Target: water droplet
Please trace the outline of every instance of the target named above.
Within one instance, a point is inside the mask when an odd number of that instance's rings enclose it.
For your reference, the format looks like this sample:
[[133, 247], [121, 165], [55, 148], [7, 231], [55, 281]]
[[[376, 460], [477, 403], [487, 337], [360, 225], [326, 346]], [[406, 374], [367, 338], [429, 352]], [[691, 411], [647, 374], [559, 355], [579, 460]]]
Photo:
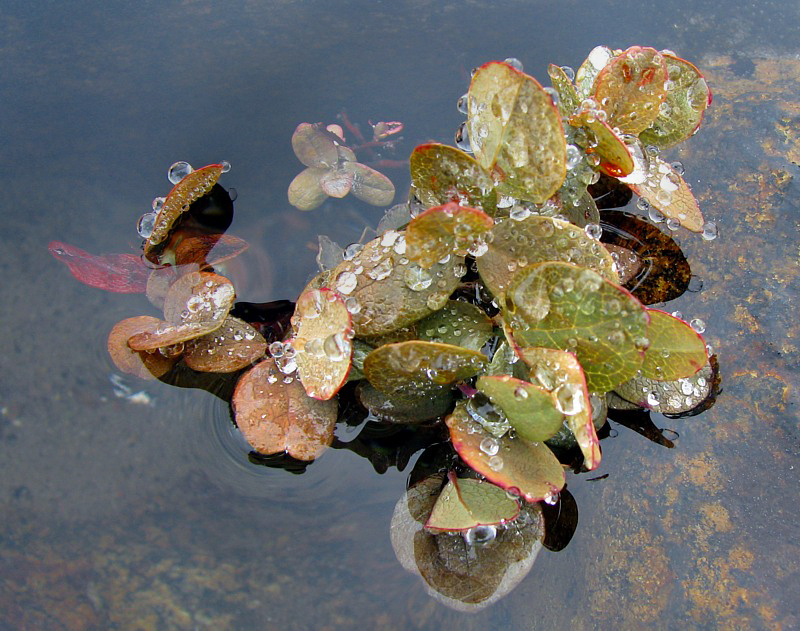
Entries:
[[184, 177], [193, 172], [192, 166], [188, 163], [184, 161], [177, 161], [169, 167], [167, 176], [169, 181], [173, 184], [179, 183]]
[[583, 157], [583, 154], [580, 149], [576, 146], [572, 144], [568, 144], [566, 147], [566, 153], [567, 161], [566, 165], [568, 170], [572, 170], [576, 168], [580, 163]]
[[163, 207], [164, 203], [166, 199], [165, 197], [157, 197], [153, 199], [151, 206], [153, 211], [157, 214]]
[[455, 134], [455, 143], [458, 148], [467, 153], [472, 153], [471, 143], [466, 122], [462, 122]]
[[146, 213], [141, 216], [137, 224], [137, 231], [140, 236], [145, 239], [149, 238], [153, 231], [154, 225], [155, 225], [156, 213]]
[[691, 327], [696, 333], [701, 334], [705, 332], [706, 326], [705, 322], [699, 318], [693, 318], [689, 323]]
[[488, 460], [488, 465], [493, 471], [498, 472], [503, 468], [504, 464], [503, 459], [498, 455], [493, 455]]
[[561, 69], [569, 80], [570, 81], [574, 81], [575, 76], [575, 72], [573, 68], [569, 66], [560, 66]]
[[468, 112], [468, 94], [465, 93], [458, 99], [457, 104], [457, 110], [461, 113], [466, 115]]
[[493, 456], [497, 454], [499, 450], [499, 443], [495, 438], [491, 436], [487, 436], [481, 441], [480, 446], [481, 451], [489, 456]]
[[358, 280], [357, 276], [353, 272], [345, 271], [340, 273], [336, 280], [336, 289], [343, 294], [349, 294], [356, 288]]
[[574, 384], [568, 382], [562, 384], [554, 391], [556, 408], [562, 413], [568, 416], [572, 416], [579, 413], [585, 409], [585, 404], [583, 390]]
[[666, 227], [671, 231], [676, 231], [680, 227], [680, 223], [677, 219], [673, 218], [669, 218], [666, 223]]
[[648, 406], [657, 406], [660, 400], [659, 397], [658, 392], [654, 391], [649, 391], [646, 398]]
[[465, 531], [463, 536], [465, 542], [468, 546], [479, 545], [486, 545], [495, 539], [497, 534], [497, 530], [495, 526], [491, 525], [479, 525]]
[[404, 279], [406, 286], [413, 291], [421, 291], [431, 286], [433, 279], [430, 273], [416, 264], [411, 264], [405, 272]]
[[595, 240], [599, 240], [601, 238], [603, 230], [599, 223], [588, 223], [584, 228], [586, 235]]
[[225, 173], [229, 172], [231, 168], [231, 163], [226, 160], [224, 160], [220, 163], [222, 167], [221, 172]]
[[546, 504], [550, 505], [554, 505], [558, 502], [559, 498], [559, 492], [554, 490], [545, 494], [543, 499]]
[[704, 240], [709, 241], [716, 239], [718, 235], [718, 231], [717, 226], [714, 222], [710, 221], [704, 223], [702, 233], [701, 235]]
[[384, 279], [391, 275], [393, 268], [392, 259], [386, 258], [367, 272], [367, 276], [374, 280], [379, 281]]
[[526, 400], [529, 396], [528, 392], [523, 386], [518, 386], [514, 391], [514, 398], [521, 401]]
[[505, 63], [512, 67], [521, 72], [523, 71], [523, 65], [521, 61], [517, 58], [509, 57], [504, 60]]

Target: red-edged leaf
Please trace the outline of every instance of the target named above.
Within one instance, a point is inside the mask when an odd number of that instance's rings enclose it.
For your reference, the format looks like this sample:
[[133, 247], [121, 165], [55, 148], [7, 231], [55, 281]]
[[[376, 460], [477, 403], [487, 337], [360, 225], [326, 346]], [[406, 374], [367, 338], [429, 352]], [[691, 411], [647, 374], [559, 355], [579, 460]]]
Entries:
[[147, 267], [139, 256], [132, 254], [109, 254], [97, 255], [91, 254], [74, 246], [57, 241], [52, 241], [47, 248], [55, 258], [68, 266], [73, 276], [82, 283], [94, 287], [117, 293], [145, 293], [147, 282], [151, 269]]

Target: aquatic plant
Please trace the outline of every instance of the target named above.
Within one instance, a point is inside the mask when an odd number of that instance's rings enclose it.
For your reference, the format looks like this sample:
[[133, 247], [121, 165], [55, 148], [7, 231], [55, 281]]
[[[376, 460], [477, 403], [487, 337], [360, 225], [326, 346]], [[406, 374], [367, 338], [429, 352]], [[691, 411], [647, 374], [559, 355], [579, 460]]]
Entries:
[[[704, 326], [648, 306], [672, 300], [686, 289], [692, 272], [673, 238], [645, 219], [617, 211], [600, 211], [595, 200], [639, 197], [639, 207], [674, 231], [679, 225], [712, 240], [716, 227], [706, 223], [678, 164], [667, 164], [658, 153], [694, 135], [712, 96], [699, 70], [673, 53], [636, 46], [623, 51], [596, 47], [577, 71], [550, 65], [551, 88], [544, 88], [512, 58], [477, 67], [459, 107], [467, 116], [456, 135], [456, 147], [430, 142], [410, 153], [411, 191], [409, 201], [389, 209], [374, 239], [342, 248], [327, 240], [319, 258], [320, 269], [295, 303], [236, 304], [234, 285], [213, 268], [247, 246], [226, 234], [225, 211], [205, 222], [197, 209], [230, 204], [217, 180], [229, 168], [225, 162], [194, 170], [185, 162], [169, 169], [174, 188], [139, 224], [149, 268], [125, 255], [95, 257], [66, 244], [51, 243], [51, 250], [81, 281], [115, 291], [144, 291], [164, 317], [138, 316], [119, 323], [107, 338], [110, 355], [121, 372], [168, 380], [175, 371], [234, 374], [233, 420], [256, 454], [312, 461], [334, 442], [334, 427], [354, 402], [387, 425], [419, 427], [436, 435], [420, 444], [411, 439], [405, 449], [435, 448], [395, 510], [391, 537], [402, 565], [423, 575], [431, 590], [453, 607], [484, 607], [509, 591], [528, 571], [544, 538], [542, 508], [557, 503], [566, 483], [564, 462], [578, 449], [577, 472], [597, 469], [602, 457], [598, 435], [610, 409], [642, 409], [684, 415], [714, 401], [715, 361], [700, 334]], [[307, 168], [289, 186], [290, 203], [305, 210], [350, 192], [372, 204], [387, 205], [395, 193], [388, 178], [356, 161], [340, 127], [302, 123], [291, 138], [295, 153]], [[374, 140], [379, 142], [398, 128], [382, 122]]]

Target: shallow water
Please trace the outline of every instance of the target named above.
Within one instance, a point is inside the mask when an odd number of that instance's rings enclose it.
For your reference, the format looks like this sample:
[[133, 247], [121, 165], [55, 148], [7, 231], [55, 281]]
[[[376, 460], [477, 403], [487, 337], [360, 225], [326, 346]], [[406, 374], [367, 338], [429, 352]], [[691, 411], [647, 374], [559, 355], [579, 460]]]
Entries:
[[[194, 2], [16, 5], [0, 9], [3, 210], [0, 440], [0, 629], [213, 629], [486, 628], [795, 628], [798, 624], [799, 451], [797, 306], [799, 250], [800, 70], [795, 39], [800, 10], [795, 3], [731, 3], [693, 15], [684, 3], [625, 2], [387, 3], [220, 3]], [[125, 378], [121, 389], [105, 349], [106, 332], [120, 319], [153, 311], [143, 296], [111, 294], [79, 284], [46, 250], [55, 239], [95, 252], [137, 251], [136, 222], [155, 196], [167, 193], [166, 167], [178, 159], [198, 166], [226, 158], [234, 166], [223, 182], [239, 191], [232, 232], [252, 243], [244, 301], [293, 299], [315, 269], [315, 237], [322, 231], [341, 243], [355, 241], [383, 212], [345, 198], [304, 214], [286, 203], [287, 184], [301, 168], [288, 142], [298, 122], [331, 121], [345, 108], [353, 121], [401, 120], [406, 126], [396, 158], [404, 159], [414, 146], [430, 139], [449, 143], [461, 118], [455, 107], [474, 65], [515, 55], [542, 81], [549, 62], [577, 66], [594, 45], [639, 45], [673, 49], [705, 71], [716, 99], [699, 134], [668, 154], [683, 163], [705, 215], [719, 225], [720, 237], [711, 243], [684, 232], [678, 238], [703, 286], [668, 305], [689, 317], [702, 317], [722, 368], [723, 392], [711, 411], [677, 421], [653, 415], [653, 422], [680, 435], [669, 450], [612, 421], [616, 436], [603, 441], [603, 464], [596, 473], [567, 477], [581, 515], [577, 531], [565, 551], [540, 553], [531, 573], [506, 599], [471, 617], [447, 609], [426, 596], [420, 580], [400, 568], [389, 542], [389, 522], [411, 467], [378, 475], [369, 462], [347, 450], [330, 450], [301, 476], [252, 465], [228, 424], [225, 405], [208, 393]], [[406, 169], [386, 170], [402, 196], [409, 183]]]

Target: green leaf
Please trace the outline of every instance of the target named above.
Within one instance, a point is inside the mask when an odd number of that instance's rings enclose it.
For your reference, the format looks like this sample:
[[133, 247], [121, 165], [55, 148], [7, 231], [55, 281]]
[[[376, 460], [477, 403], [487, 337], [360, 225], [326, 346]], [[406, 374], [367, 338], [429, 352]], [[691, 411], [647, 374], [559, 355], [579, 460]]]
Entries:
[[547, 347], [575, 352], [586, 375], [588, 387], [593, 392], [604, 393], [634, 376], [642, 364], [646, 330], [649, 320], [645, 308], [626, 290], [604, 279], [592, 270], [561, 262], [547, 262], [526, 267], [517, 273], [507, 291], [502, 305], [505, 318], [510, 322], [515, 338], [523, 345]]
[[444, 205], [431, 208], [412, 219], [406, 230], [407, 257], [426, 269], [441, 259], [454, 253], [463, 256], [471, 249], [480, 244], [493, 223], [492, 219], [481, 210], [460, 205], [454, 202], [449, 202]]
[[419, 321], [416, 326], [421, 340], [450, 344], [474, 350], [480, 350], [493, 334], [493, 322], [478, 306], [462, 301], [450, 300], [443, 308]]
[[399, 391], [390, 396], [377, 389], [364, 379], [356, 388], [356, 395], [361, 405], [367, 409], [376, 417], [385, 422], [396, 424], [415, 424], [442, 417], [452, 409], [454, 394], [452, 389], [442, 386], [424, 390], [410, 389]]
[[353, 335], [351, 318], [343, 299], [335, 292], [326, 288], [306, 291], [298, 298], [292, 320], [292, 325], [295, 332], [291, 342], [296, 351], [295, 358], [298, 376], [309, 396], [321, 400], [331, 399], [346, 381], [350, 371], [352, 351], [351, 339]]
[[517, 348], [517, 353], [530, 369], [530, 379], [546, 390], [552, 392], [556, 402], [557, 409], [565, 414], [565, 422], [575, 439], [583, 454], [586, 468], [591, 471], [599, 466], [601, 459], [601, 451], [593, 420], [596, 415], [592, 407], [583, 369], [574, 354], [560, 350], [538, 347]]
[[566, 147], [560, 115], [551, 98], [536, 80], [502, 62], [490, 62], [480, 67], [473, 76], [469, 91], [467, 123], [471, 145], [477, 160], [498, 184], [498, 190], [519, 199], [542, 203], [558, 190], [566, 174]]
[[500, 408], [519, 436], [530, 441], [544, 441], [554, 435], [560, 428], [565, 416], [556, 408], [554, 397], [544, 389], [528, 382], [505, 375], [499, 376], [480, 376], [476, 384], [477, 389], [487, 395], [494, 404]]
[[565, 484], [564, 472], [556, 457], [544, 443], [530, 442], [519, 437], [513, 438], [506, 436], [497, 439], [483, 429], [481, 425], [470, 417], [463, 403], [459, 402], [445, 421], [450, 433], [453, 446], [467, 465], [501, 488], [509, 490], [530, 502], [555, 497]]
[[593, 97], [596, 102], [607, 114], [607, 122], [613, 127], [617, 127], [624, 133], [637, 135], [652, 124], [657, 118], [660, 106], [666, 95], [664, 85], [667, 78], [667, 67], [663, 56], [653, 48], [634, 46], [609, 61], [598, 74], [594, 84]]
[[468, 478], [459, 478], [451, 471], [448, 475], [448, 482], [442, 490], [425, 525], [426, 529], [433, 532], [450, 532], [465, 531], [477, 526], [498, 525], [514, 520], [519, 515], [519, 503], [514, 499], [510, 498], [504, 490], [486, 481]]
[[479, 352], [456, 346], [418, 340], [383, 345], [377, 348], [368, 355], [364, 363], [364, 373], [372, 385], [391, 397], [400, 396], [405, 392], [423, 392], [434, 391], [478, 374], [488, 362], [487, 358]]
[[464, 261], [462, 257], [452, 256], [445, 262], [438, 262], [427, 270], [409, 261], [406, 255], [405, 233], [395, 231], [389, 231], [364, 245], [361, 251], [350, 260], [342, 261], [331, 273], [329, 286], [344, 297], [350, 310], [356, 335], [360, 337], [386, 334], [412, 323], [443, 307], [457, 286], [464, 271]]
[[673, 147], [694, 134], [701, 124], [706, 108], [710, 105], [712, 98], [711, 92], [704, 78], [697, 68], [689, 62], [673, 55], [664, 53], [669, 78], [666, 99], [660, 108], [658, 116], [651, 126], [641, 132], [639, 137], [643, 143], [663, 148]]
[[[658, 381], [639, 375], [626, 382], [615, 387], [614, 393], [622, 399], [640, 408], [645, 408], [663, 414], [679, 414], [693, 409], [706, 399], [709, 395], [713, 386], [714, 373], [709, 360], [697, 373], [689, 377], [671, 381]], [[622, 406], [609, 399], [609, 405], [618, 409]]]
[[367, 166], [357, 162], [345, 162], [342, 167], [345, 172], [352, 173], [353, 178], [351, 192], [359, 199], [375, 206], [384, 206], [390, 204], [394, 197], [395, 191], [394, 185], [389, 178], [377, 171]]
[[349, 193], [352, 187], [354, 179], [354, 172], [343, 169], [332, 169], [323, 174], [319, 180], [320, 186], [325, 194], [331, 197], [338, 198], [343, 198]]
[[650, 165], [646, 181], [635, 184], [630, 184], [631, 189], [639, 196], [643, 198], [660, 211], [668, 218], [676, 220], [686, 229], [698, 233], [703, 231], [704, 219], [698, 204], [690, 189], [680, 174], [668, 164], [655, 156], [650, 158]]
[[268, 359], [258, 364], [242, 376], [237, 385], [231, 401], [237, 426], [254, 450], [265, 455], [284, 453], [301, 460], [314, 460], [333, 442], [333, 434], [338, 412], [338, 404], [335, 400], [321, 401], [307, 396], [299, 380], [287, 376], [279, 371], [272, 360]]
[[580, 99], [576, 89], [562, 68], [551, 63], [548, 67], [548, 74], [551, 80], [551, 84], [558, 94], [558, 107], [562, 117], [567, 118], [580, 106]]
[[496, 210], [497, 195], [494, 189], [494, 183], [486, 170], [473, 157], [458, 149], [438, 143], [429, 143], [416, 147], [410, 157], [412, 192], [425, 207], [439, 206], [450, 202], [481, 209], [488, 214], [493, 216]]
[[305, 211], [312, 210], [322, 204], [327, 196], [321, 185], [321, 178], [327, 174], [329, 170], [321, 168], [309, 167], [298, 174], [291, 182], [288, 191], [288, 197], [289, 203], [300, 210]]
[[685, 322], [663, 311], [648, 309], [650, 324], [646, 333], [650, 343], [646, 351], [641, 370], [642, 376], [661, 381], [673, 381], [694, 375], [709, 361], [704, 340]]
[[327, 169], [336, 165], [339, 159], [339, 154], [337, 149], [338, 141], [337, 137], [325, 129], [322, 123], [313, 124], [301, 123], [296, 129], [292, 137], [292, 147], [299, 160], [307, 167]]
[[505, 219], [497, 222], [492, 230], [492, 238], [486, 253], [477, 259], [478, 271], [487, 288], [496, 296], [502, 295], [519, 269], [531, 264], [548, 261], [561, 261], [574, 263], [593, 269], [609, 280], [617, 281], [613, 258], [608, 251], [597, 241], [589, 237], [583, 230], [568, 222], [558, 219], [533, 215], [521, 220]]

